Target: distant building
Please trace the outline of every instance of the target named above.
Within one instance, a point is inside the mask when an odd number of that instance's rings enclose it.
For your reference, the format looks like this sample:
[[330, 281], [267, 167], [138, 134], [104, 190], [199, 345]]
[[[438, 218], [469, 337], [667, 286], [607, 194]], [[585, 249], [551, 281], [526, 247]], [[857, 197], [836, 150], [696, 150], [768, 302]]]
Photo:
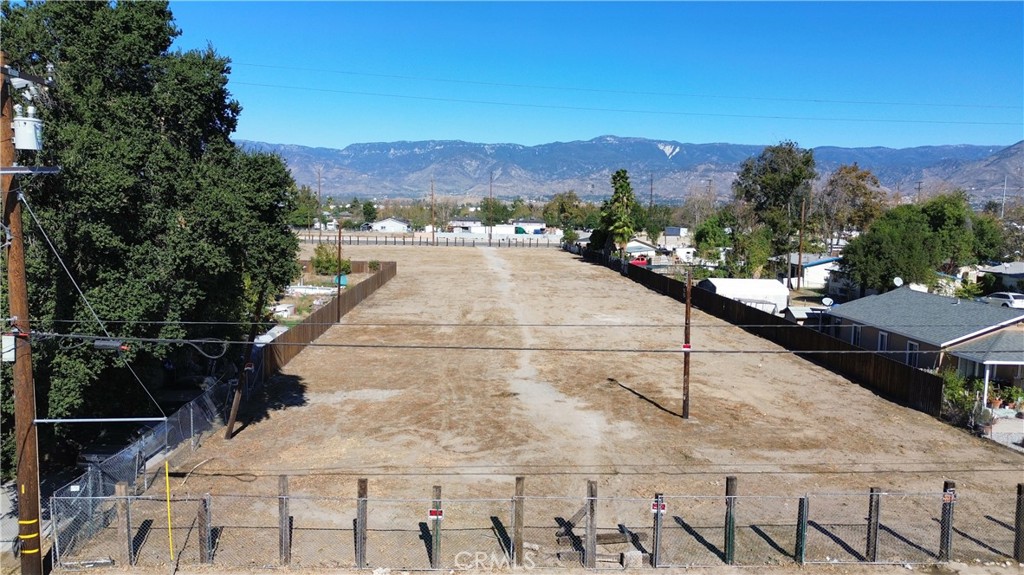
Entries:
[[789, 290], [781, 283], [772, 279], [716, 278], [709, 278], [698, 282], [697, 287], [773, 314], [781, 314], [789, 305]]
[[389, 217], [372, 223], [372, 230], [377, 232], [392, 233], [407, 233], [411, 231], [411, 223], [402, 219]]

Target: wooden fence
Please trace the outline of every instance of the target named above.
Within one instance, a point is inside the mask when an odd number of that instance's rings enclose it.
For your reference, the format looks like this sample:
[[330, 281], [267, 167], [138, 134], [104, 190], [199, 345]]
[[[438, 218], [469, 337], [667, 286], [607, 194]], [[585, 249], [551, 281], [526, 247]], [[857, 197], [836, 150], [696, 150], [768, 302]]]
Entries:
[[[694, 288], [691, 292], [693, 300], [692, 305], [704, 312], [724, 320], [783, 347], [830, 370], [840, 374], [889, 399], [933, 416], [940, 415], [943, 393], [943, 383], [941, 377], [858, 347], [812, 328], [797, 325], [785, 319], [708, 291]], [[639, 266], [626, 265], [626, 274], [632, 281], [684, 303], [686, 283]], [[604, 263], [604, 255], [588, 251], [583, 258], [593, 263]], [[619, 263], [615, 261], [608, 266], [619, 270]]]
[[[380, 262], [380, 269], [367, 278], [350, 287], [346, 287], [339, 297], [334, 298], [304, 320], [273, 340], [265, 349], [264, 356], [264, 365], [265, 373], [270, 374], [276, 373], [309, 344], [325, 332], [342, 317], [371, 295], [395, 276], [397, 272], [397, 262]], [[366, 273], [370, 269], [367, 261], [352, 261], [352, 273]]]
[[[342, 245], [391, 246], [469, 247], [561, 248], [562, 244], [560, 239], [546, 236], [520, 235], [491, 238], [471, 236], [467, 237], [446, 235], [432, 238], [422, 235], [400, 235], [342, 235], [341, 240]], [[302, 233], [298, 235], [300, 242], [337, 246], [338, 239], [336, 235], [329, 234], [319, 237], [314, 234]]]

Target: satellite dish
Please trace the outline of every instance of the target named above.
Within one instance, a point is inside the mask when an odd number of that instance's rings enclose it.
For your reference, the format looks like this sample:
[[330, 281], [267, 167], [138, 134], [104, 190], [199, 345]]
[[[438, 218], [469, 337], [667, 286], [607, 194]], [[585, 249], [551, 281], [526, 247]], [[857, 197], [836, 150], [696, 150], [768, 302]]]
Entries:
[[822, 304], [829, 307], [833, 305], [834, 304], [834, 300], [830, 297], [826, 297], [822, 299]]
[[903, 279], [897, 276], [893, 280], [894, 285], [897, 287], [900, 287], [904, 284]]

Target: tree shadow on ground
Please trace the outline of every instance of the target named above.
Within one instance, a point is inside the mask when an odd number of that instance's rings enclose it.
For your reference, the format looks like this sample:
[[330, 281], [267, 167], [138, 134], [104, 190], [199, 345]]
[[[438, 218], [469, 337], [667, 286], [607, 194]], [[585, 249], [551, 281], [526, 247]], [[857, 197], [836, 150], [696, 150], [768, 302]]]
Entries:
[[[302, 378], [294, 375], [281, 375], [271, 376], [266, 383], [254, 385], [247, 390], [243, 388], [235, 429], [232, 435], [236, 435], [249, 426], [269, 418], [271, 412], [307, 405], [306, 390], [307, 386]], [[233, 389], [227, 394], [226, 403], [226, 410], [229, 414], [235, 393]]]

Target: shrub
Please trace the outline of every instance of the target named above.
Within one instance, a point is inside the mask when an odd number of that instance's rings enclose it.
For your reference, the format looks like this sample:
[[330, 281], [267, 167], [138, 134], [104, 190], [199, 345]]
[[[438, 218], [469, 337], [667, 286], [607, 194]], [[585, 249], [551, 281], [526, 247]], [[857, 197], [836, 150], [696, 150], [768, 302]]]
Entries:
[[340, 272], [343, 276], [351, 273], [351, 261], [347, 259], [341, 259], [339, 271], [339, 260], [336, 251], [326, 244], [320, 244], [315, 248], [314, 255], [311, 261], [315, 273], [319, 275], [336, 275]]
[[954, 370], [946, 370], [940, 374], [943, 381], [943, 416], [954, 425], [968, 426], [975, 407], [976, 394], [979, 390], [979, 382], [975, 379], [968, 380]]
[[379, 260], [370, 260], [368, 263], [368, 267], [371, 272], [376, 272], [380, 270], [381, 266], [381, 264]]

